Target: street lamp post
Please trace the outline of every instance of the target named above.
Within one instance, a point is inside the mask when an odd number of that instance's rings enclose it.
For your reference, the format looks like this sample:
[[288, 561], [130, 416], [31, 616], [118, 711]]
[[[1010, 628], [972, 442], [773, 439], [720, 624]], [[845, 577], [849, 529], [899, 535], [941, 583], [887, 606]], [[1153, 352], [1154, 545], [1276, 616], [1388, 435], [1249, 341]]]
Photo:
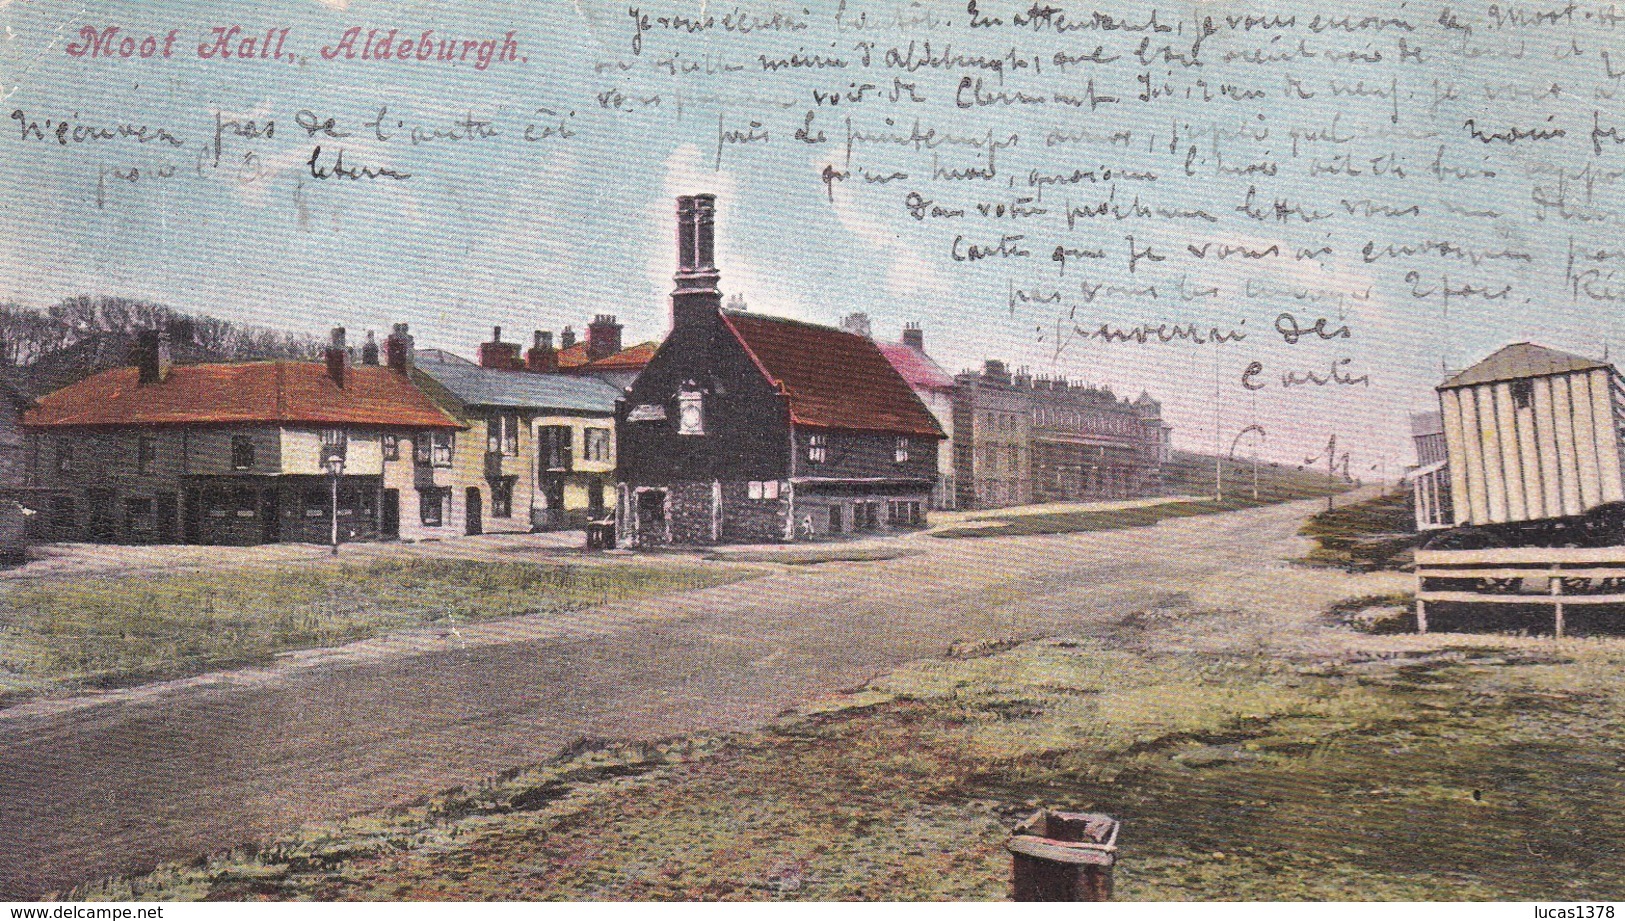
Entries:
[[[1228, 455], [1228, 460], [1233, 461], [1235, 452], [1241, 439], [1249, 433], [1256, 433], [1261, 439], [1266, 438], [1267, 434], [1262, 426], [1255, 424], [1250, 424], [1239, 431], [1233, 440]], [[1258, 490], [1256, 447], [1255, 450], [1253, 473], [1252, 497], [1255, 502], [1259, 499]]]
[[333, 429], [322, 432], [321, 463], [330, 475], [331, 483], [331, 527], [330, 540], [331, 554], [337, 555], [339, 542], [338, 485], [345, 466], [347, 450], [347, 435], [343, 429]]

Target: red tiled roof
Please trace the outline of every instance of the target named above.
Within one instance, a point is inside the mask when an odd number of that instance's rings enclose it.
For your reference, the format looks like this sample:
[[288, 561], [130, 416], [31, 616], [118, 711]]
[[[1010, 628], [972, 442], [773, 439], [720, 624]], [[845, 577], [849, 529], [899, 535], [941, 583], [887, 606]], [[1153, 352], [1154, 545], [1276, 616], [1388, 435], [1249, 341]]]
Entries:
[[633, 345], [599, 360], [587, 363], [583, 368], [591, 370], [636, 370], [645, 367], [650, 361], [658, 349], [660, 343], [652, 341]]
[[174, 366], [164, 382], [140, 385], [136, 367], [110, 369], [40, 398], [36, 407], [25, 414], [25, 425], [42, 427], [236, 423], [354, 425], [454, 429], [460, 426], [400, 373], [376, 366], [347, 366], [344, 387], [339, 387], [328, 377], [325, 365], [311, 362], [272, 361]]
[[560, 349], [557, 353], [558, 367], [562, 369], [577, 367], [588, 363], [587, 352], [587, 344], [584, 340], [573, 344], [569, 348]]
[[725, 311], [722, 319], [755, 360], [763, 373], [789, 396], [792, 422], [807, 427], [890, 432], [939, 438], [944, 436], [939, 426], [909, 386], [869, 338], [828, 327], [750, 313]]
[[952, 390], [955, 385], [953, 379], [930, 357], [906, 343], [877, 344], [878, 348], [888, 361], [911, 386], [917, 389], [936, 391]]

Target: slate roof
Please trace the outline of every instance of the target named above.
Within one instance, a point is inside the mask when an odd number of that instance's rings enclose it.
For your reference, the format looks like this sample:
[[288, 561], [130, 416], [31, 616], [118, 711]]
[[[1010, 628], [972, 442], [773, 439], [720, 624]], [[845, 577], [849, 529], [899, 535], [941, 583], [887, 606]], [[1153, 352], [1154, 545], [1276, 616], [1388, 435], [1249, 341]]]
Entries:
[[905, 343], [877, 343], [877, 347], [888, 361], [909, 384], [917, 390], [925, 390], [938, 392], [952, 390], [955, 386], [954, 380], [936, 362], [923, 352]]
[[39, 398], [36, 407], [25, 414], [25, 425], [38, 427], [109, 426], [187, 424], [285, 424], [350, 425], [450, 429], [461, 427], [403, 375], [379, 366], [348, 366], [345, 386], [341, 388], [328, 376], [324, 363], [290, 361], [176, 365], [162, 382], [141, 385], [136, 367], [122, 367], [104, 371]]
[[593, 378], [573, 375], [535, 373], [487, 368], [455, 362], [425, 362], [415, 366], [466, 405], [557, 410], [611, 414], [621, 393], [613, 387]]
[[1490, 383], [1611, 368], [1607, 363], [1525, 342], [1506, 345], [1488, 357], [1451, 377], [1438, 386], [1440, 390]]
[[945, 437], [940, 427], [904, 379], [869, 338], [828, 327], [748, 312], [722, 311], [723, 322], [747, 350], [763, 374], [789, 397], [792, 423], [806, 427], [885, 432], [935, 438]]

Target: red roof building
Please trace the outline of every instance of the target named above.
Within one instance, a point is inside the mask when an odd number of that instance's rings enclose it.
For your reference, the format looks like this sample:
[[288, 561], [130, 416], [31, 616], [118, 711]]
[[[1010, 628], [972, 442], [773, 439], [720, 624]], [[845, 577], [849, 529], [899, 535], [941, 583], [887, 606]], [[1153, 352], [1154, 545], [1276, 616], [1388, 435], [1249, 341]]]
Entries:
[[723, 307], [713, 249], [714, 198], [704, 195], [679, 198], [676, 289], [671, 296], [672, 330], [630, 387], [617, 412], [620, 532], [635, 546], [819, 539], [835, 535], [916, 529], [924, 525], [938, 474], [938, 452], [945, 433], [912, 388], [868, 337], [825, 326]]
[[348, 367], [341, 387], [322, 364], [314, 362], [268, 361], [174, 366], [163, 380], [144, 384], [136, 367], [110, 369], [40, 398], [25, 416], [25, 425], [34, 429], [69, 427], [116, 427], [150, 425], [239, 425], [250, 424], [442, 429], [454, 430], [460, 426], [402, 374], [377, 366]]
[[895, 433], [941, 439], [945, 433], [877, 345], [866, 337], [825, 326], [737, 311], [724, 311], [723, 323], [739, 340], [763, 372], [788, 398], [792, 423], [802, 427]]

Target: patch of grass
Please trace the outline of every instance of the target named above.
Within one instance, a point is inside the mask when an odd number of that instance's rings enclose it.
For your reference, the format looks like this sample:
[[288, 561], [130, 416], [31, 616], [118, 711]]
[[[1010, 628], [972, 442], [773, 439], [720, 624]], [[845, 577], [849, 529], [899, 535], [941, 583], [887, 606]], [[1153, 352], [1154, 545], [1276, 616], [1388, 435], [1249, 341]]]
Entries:
[[284, 651], [336, 645], [405, 628], [438, 623], [454, 625], [523, 614], [572, 611], [637, 596], [702, 587], [738, 579], [741, 573], [670, 567], [537, 565], [527, 563], [434, 559], [372, 562], [358, 565], [293, 565], [180, 575], [87, 577], [0, 588], [0, 703], [40, 693], [114, 687], [194, 675], [218, 669], [263, 662]]
[[866, 546], [856, 543], [826, 547], [799, 548], [780, 550], [755, 550], [731, 552], [715, 552], [707, 554], [704, 559], [710, 561], [765, 563], [777, 563], [783, 565], [816, 565], [835, 562], [877, 562], [901, 558], [919, 552], [896, 547], [880, 546]]
[[634, 745], [582, 744], [558, 760], [400, 810], [310, 828], [260, 849], [80, 889], [73, 898], [574, 899], [998, 899], [1006, 896], [1011, 861], [1002, 844], [1011, 827], [1039, 805], [1106, 812], [1124, 821], [1116, 892], [1121, 899], [1618, 900], [1625, 885], [1625, 693], [1618, 681], [1625, 645], [1612, 640], [1548, 644], [1479, 638], [1474, 646], [1385, 646], [1311, 613], [1292, 625], [1213, 612], [1206, 617], [1140, 617], [1118, 634], [988, 647], [904, 667], [862, 691], [753, 733]]
[[[1270, 464], [1260, 466], [1258, 498], [1253, 499], [1251, 463], [1225, 462], [1225, 500], [1201, 499], [1117, 508], [987, 516], [961, 527], [951, 527], [932, 532], [933, 538], [956, 539], [1063, 534], [1148, 526], [1172, 518], [1220, 513], [1342, 493], [1351, 487], [1341, 480], [1329, 481], [1324, 474]], [[1214, 491], [1214, 458], [1178, 452], [1164, 468], [1166, 490], [1173, 494], [1198, 495]]]
[[1321, 512], [1311, 517], [1299, 532], [1316, 540], [1317, 546], [1304, 561], [1313, 564], [1334, 566], [1354, 571], [1398, 570], [1413, 561], [1413, 552], [1421, 537], [1416, 531], [1411, 495], [1406, 491], [1399, 491]]

